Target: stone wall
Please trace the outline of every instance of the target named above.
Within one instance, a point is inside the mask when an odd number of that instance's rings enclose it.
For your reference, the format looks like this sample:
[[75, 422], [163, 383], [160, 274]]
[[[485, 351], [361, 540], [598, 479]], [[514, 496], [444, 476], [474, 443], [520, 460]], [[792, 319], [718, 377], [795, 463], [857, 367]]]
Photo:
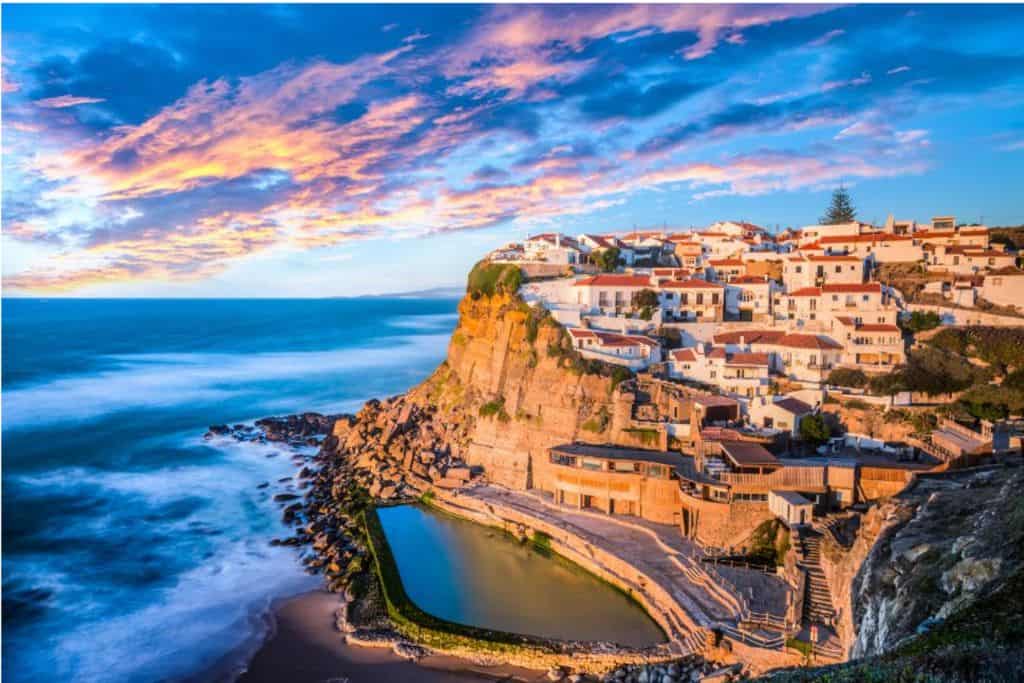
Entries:
[[728, 503], [697, 499], [683, 494], [681, 501], [685, 516], [683, 527], [687, 535], [703, 544], [720, 548], [741, 547], [754, 529], [761, 523], [773, 517], [766, 502], [752, 502], [736, 501]]

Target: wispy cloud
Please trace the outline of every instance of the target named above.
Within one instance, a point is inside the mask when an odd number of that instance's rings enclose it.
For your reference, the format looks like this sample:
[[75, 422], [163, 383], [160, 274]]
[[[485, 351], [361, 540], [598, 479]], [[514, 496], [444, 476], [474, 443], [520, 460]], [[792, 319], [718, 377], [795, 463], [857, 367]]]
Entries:
[[35, 100], [34, 104], [39, 107], [54, 109], [59, 109], [73, 107], [83, 105], [100, 103], [106, 101], [102, 98], [98, 98], [67, 95], [60, 96]]

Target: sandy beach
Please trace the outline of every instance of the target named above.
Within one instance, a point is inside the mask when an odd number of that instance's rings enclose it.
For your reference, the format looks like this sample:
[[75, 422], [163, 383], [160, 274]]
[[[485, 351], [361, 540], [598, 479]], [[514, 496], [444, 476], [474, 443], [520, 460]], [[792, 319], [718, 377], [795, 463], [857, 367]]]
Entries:
[[325, 591], [314, 591], [283, 602], [274, 610], [275, 626], [272, 634], [256, 653], [245, 672], [238, 679], [239, 683], [278, 683], [282, 681], [297, 683], [380, 683], [393, 681], [397, 683], [430, 683], [503, 680], [535, 681], [543, 678], [542, 672], [513, 667], [482, 667], [465, 660], [444, 656], [431, 656], [415, 664], [394, 655], [390, 650], [354, 647], [345, 644], [334, 626], [334, 615], [338, 602], [337, 597]]

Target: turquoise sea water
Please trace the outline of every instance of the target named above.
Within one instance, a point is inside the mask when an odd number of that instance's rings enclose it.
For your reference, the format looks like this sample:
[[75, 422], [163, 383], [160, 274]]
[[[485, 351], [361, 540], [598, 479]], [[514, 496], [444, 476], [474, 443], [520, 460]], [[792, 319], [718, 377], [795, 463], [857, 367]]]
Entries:
[[295, 549], [270, 547], [267, 541], [286, 532], [272, 496], [279, 479], [296, 474], [290, 453], [279, 447], [201, 439], [208, 425], [310, 410], [328, 412], [355, 411], [367, 398], [397, 394], [424, 378], [444, 356], [458, 301], [452, 298], [371, 298], [322, 300], [4, 300], [2, 312], [3, 616], [2, 676], [5, 681], [150, 681], [187, 679], [207, 670], [260, 633], [271, 600], [310, 589], [319, 580], [302, 573]]

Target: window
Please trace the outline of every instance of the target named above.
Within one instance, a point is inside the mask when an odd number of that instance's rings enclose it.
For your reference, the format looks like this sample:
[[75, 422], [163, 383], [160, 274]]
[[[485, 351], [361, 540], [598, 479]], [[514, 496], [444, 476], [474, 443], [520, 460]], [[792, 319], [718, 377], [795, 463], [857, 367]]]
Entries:
[[841, 266], [837, 265], [835, 268], [835, 272], [838, 274], [842, 273], [841, 272]]
[[702, 305], [704, 301], [704, 297], [703, 293], [697, 293], [696, 296], [696, 304], [698, 305]]
[[683, 305], [687, 305], [688, 303], [688, 293], [682, 293], [681, 296], [681, 304]]
[[550, 460], [553, 464], [574, 467], [576, 463], [576, 458], [574, 457], [552, 452], [550, 455]]
[[582, 468], [587, 470], [594, 471], [604, 471], [604, 464], [602, 461], [588, 460], [584, 460], [582, 463]]
[[648, 464], [646, 468], [647, 470], [647, 476], [654, 478], [667, 478], [668, 470], [667, 466], [652, 464]]
[[719, 294], [717, 293], [712, 293], [712, 304], [716, 304], [716, 306], [719, 302]]

